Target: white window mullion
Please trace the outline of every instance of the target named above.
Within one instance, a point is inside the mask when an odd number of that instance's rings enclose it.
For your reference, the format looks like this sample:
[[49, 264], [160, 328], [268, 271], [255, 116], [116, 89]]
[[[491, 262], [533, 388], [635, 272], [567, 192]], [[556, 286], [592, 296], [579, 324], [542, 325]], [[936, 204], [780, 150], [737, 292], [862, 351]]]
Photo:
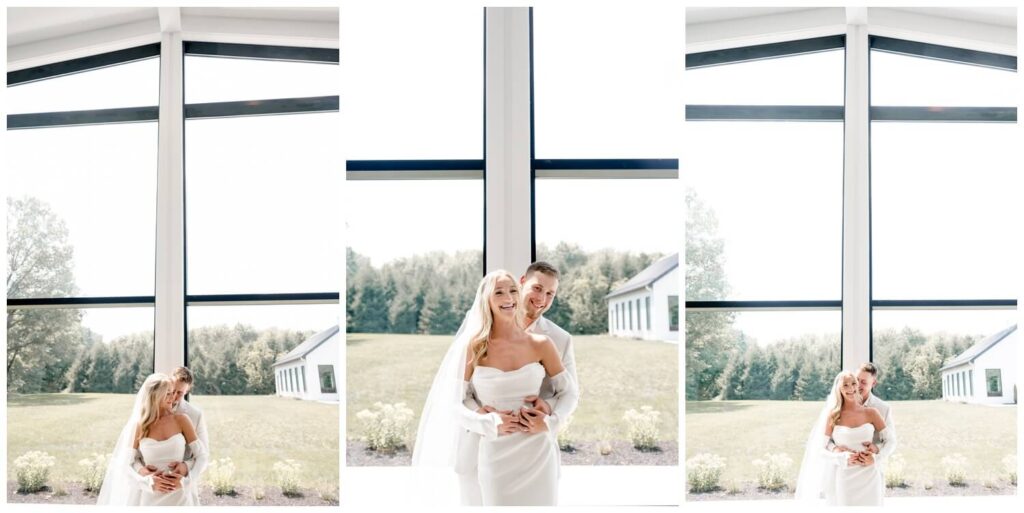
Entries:
[[161, 72], [160, 85], [156, 231], [156, 261], [154, 351], [154, 363], [156, 371], [165, 372], [185, 363], [185, 329], [184, 324], [185, 306], [185, 286], [183, 144], [183, 45], [180, 31], [161, 34]]
[[530, 127], [530, 32], [529, 9], [524, 7], [487, 7], [486, 11], [485, 90], [485, 220], [486, 239], [485, 268], [487, 272], [497, 269], [505, 269], [515, 274], [523, 272], [530, 263], [532, 238], [531, 223], [531, 189], [530, 168], [531, 150]]
[[863, 24], [850, 24], [847, 29], [846, 42], [845, 132], [843, 220], [843, 290], [842, 362], [844, 369], [854, 369], [870, 359], [870, 305], [869, 160], [869, 47], [867, 26]]

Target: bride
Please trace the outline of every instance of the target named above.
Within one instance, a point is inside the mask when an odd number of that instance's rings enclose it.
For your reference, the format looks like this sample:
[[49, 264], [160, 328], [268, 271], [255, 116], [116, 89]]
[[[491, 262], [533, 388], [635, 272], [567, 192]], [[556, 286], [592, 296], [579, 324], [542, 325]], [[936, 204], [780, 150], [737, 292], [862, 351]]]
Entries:
[[[525, 425], [532, 421], [532, 408], [523, 398], [538, 395], [544, 377], [548, 376], [557, 394], [575, 394], [576, 385], [562, 364], [556, 347], [548, 337], [526, 332], [523, 327], [523, 311], [517, 281], [508, 271], [493, 271], [480, 281], [475, 299], [455, 340], [449, 349], [436, 376], [422, 414], [413, 455], [413, 465], [419, 467], [452, 466], [456, 464], [459, 437], [469, 430], [481, 435], [477, 459], [478, 475], [483, 505], [557, 505], [559, 466], [559, 451], [554, 433], [548, 430], [533, 435]], [[475, 411], [466, 408], [464, 401], [473, 394], [482, 407]]]
[[796, 499], [818, 501], [823, 495], [827, 505], [846, 506], [864, 506], [881, 505], [884, 493], [884, 480], [880, 469], [868, 452], [862, 449], [871, 442], [876, 431], [885, 438], [886, 425], [880, 413], [874, 408], [862, 406], [860, 399], [856, 374], [844, 370], [835, 377], [831, 393], [824, 409], [808, 439], [796, 489]]
[[[158, 373], [148, 376], [136, 396], [133, 411], [122, 431], [108, 465], [97, 503], [101, 505], [130, 506], [196, 506], [191, 487], [195, 485], [187, 478], [181, 480], [181, 487], [169, 492], [154, 491], [154, 476], [160, 474], [173, 477], [181, 477], [185, 471], [184, 460], [186, 449], [190, 449], [193, 457], [201, 464], [207, 457], [206, 449], [197, 437], [195, 429], [187, 415], [173, 413], [174, 388], [171, 377]], [[147, 468], [147, 475], [142, 475], [133, 468], [133, 463], [138, 460]]]

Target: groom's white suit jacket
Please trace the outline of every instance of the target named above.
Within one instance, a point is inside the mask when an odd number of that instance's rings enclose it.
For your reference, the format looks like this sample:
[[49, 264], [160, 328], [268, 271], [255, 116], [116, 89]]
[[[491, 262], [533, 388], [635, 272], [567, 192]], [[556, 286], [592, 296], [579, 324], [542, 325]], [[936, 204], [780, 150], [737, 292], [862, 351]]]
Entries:
[[[480, 432], [497, 434], [497, 426], [501, 423], [500, 416], [496, 414], [481, 415], [475, 412], [481, 406], [470, 386], [464, 398], [463, 426], [476, 425], [462, 430], [458, 440], [455, 467], [455, 471], [464, 477], [471, 477], [476, 480], [479, 444], [481, 437]], [[574, 382], [578, 383], [576, 376], [576, 367], [571, 335], [551, 321], [542, 316], [527, 328], [527, 331], [549, 337], [553, 342], [561, 357], [562, 363]], [[578, 396], [567, 397], [560, 400], [553, 400], [555, 395], [550, 378], [545, 374], [539, 394], [551, 406], [552, 414], [544, 418], [553, 437], [575, 409], [578, 401]]]

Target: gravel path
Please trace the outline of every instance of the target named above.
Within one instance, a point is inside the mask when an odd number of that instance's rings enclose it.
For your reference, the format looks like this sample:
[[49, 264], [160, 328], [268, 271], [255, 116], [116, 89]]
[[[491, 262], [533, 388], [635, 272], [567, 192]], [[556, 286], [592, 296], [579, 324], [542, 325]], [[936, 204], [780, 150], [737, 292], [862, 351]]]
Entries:
[[[561, 464], [568, 465], [678, 465], [678, 444], [674, 442], [665, 442], [661, 444], [661, 449], [656, 451], [640, 451], [633, 449], [631, 443], [626, 441], [616, 441], [611, 443], [611, 452], [607, 455], [601, 455], [595, 442], [577, 444], [572, 452], [561, 451]], [[411, 452], [403, 449], [393, 454], [382, 454], [367, 449], [365, 443], [358, 441], [348, 441], [346, 453], [346, 465], [350, 467], [361, 466], [408, 466], [411, 462]]]
[[[916, 486], [912, 485], [901, 488], [886, 488], [885, 497], [955, 496], [974, 496], [1013, 495], [1017, 494], [1017, 487], [1006, 480], [987, 486], [979, 482], [970, 483], [966, 486], [956, 487], [944, 483], [935, 485], [927, 489], [920, 485]], [[791, 490], [785, 490], [778, 492], [772, 492], [761, 490], [751, 486], [734, 493], [724, 490], [700, 494], [686, 493], [686, 501], [746, 500], [777, 499], [793, 499]]]
[[[339, 504], [336, 490], [331, 490], [328, 496], [321, 498], [317, 490], [303, 488], [301, 497], [284, 497], [277, 488], [264, 488], [264, 499], [255, 500], [252, 487], [239, 487], [235, 496], [215, 496], [210, 488], [205, 486], [200, 496], [200, 505], [207, 506], [334, 506]], [[64, 485], [62, 490], [56, 491], [49, 489], [31, 494], [17, 493], [17, 482], [9, 481], [7, 487], [9, 503], [64, 504], [96, 504], [96, 494], [84, 491], [80, 483], [71, 483]]]

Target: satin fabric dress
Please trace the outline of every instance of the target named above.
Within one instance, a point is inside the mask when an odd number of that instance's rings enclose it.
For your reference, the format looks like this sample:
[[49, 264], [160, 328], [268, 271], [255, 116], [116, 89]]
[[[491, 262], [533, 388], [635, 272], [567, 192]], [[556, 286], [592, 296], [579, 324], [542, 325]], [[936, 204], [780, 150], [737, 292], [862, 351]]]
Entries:
[[[538, 434], [521, 433], [499, 436], [494, 440], [481, 439], [478, 457], [478, 476], [483, 506], [502, 506], [557, 505], [559, 466], [559, 452], [554, 434], [547, 431]], [[483, 366], [477, 366], [472, 377], [477, 396], [483, 404], [491, 405], [500, 410], [517, 410], [524, 405], [523, 398], [538, 394], [546, 371], [539, 362], [533, 362], [511, 372]]]
[[[148, 465], [153, 465], [162, 470], [168, 468], [169, 463], [182, 461], [185, 455], [186, 441], [183, 434], [178, 433], [165, 440], [155, 440], [151, 438], [142, 438], [139, 442], [139, 449], [142, 453], [144, 462]], [[160, 493], [154, 492], [150, 489], [142, 489], [140, 506], [192, 506], [196, 505], [193, 492], [190, 487], [184, 486], [170, 493]]]
[[[829, 502], [830, 505], [847, 506], [881, 506], [884, 493], [884, 480], [878, 463], [866, 466], [848, 466], [838, 468], [836, 472], [835, 493]], [[832, 436], [835, 444], [851, 448], [861, 448], [863, 442], [872, 442], [875, 430], [873, 424], [867, 423], [857, 427], [834, 426]]]

